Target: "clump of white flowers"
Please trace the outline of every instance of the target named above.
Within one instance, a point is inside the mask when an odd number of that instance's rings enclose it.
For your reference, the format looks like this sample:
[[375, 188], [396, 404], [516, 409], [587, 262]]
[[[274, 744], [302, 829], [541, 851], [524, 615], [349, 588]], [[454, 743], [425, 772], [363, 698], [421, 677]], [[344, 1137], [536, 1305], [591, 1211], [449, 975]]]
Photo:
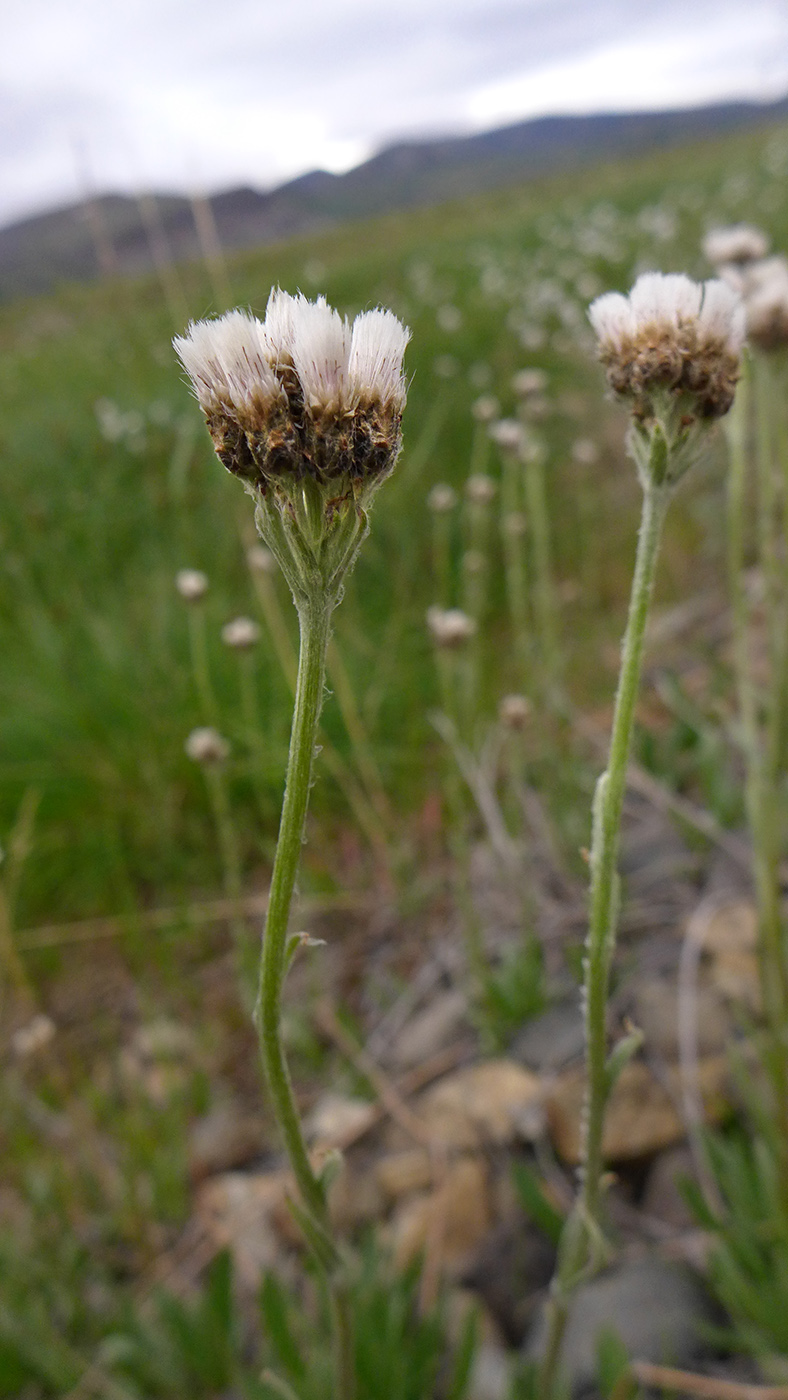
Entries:
[[757, 348], [769, 352], [788, 344], [788, 262], [783, 256], [775, 256], [752, 264], [737, 275], [737, 284], [744, 302], [747, 337]]
[[714, 228], [709, 231], [703, 241], [703, 252], [711, 264], [720, 269], [730, 265], [741, 267], [765, 257], [768, 251], [769, 243], [767, 236], [756, 227], [744, 223], [731, 226]]
[[346, 481], [351, 486], [389, 472], [399, 446], [400, 420], [407, 392], [401, 366], [409, 334], [391, 311], [376, 309], [357, 316], [352, 325], [321, 298], [314, 302], [276, 289], [271, 293], [264, 322], [239, 309], [217, 319], [192, 323], [186, 336], [174, 338], [175, 349], [192, 381], [220, 459], [230, 471], [262, 490], [277, 486], [285, 475], [309, 475], [318, 480]]
[[319, 579], [335, 594], [367, 526], [365, 512], [377, 488], [393, 469], [401, 444], [401, 417], [407, 396], [402, 361], [410, 333], [389, 309], [364, 311], [351, 323], [320, 297], [314, 302], [276, 289], [270, 295], [264, 320], [238, 309], [216, 319], [193, 323], [184, 337], [175, 337], [174, 347], [191, 380], [219, 458], [228, 471], [240, 478], [258, 503], [257, 524], [265, 542], [285, 570], [295, 594], [306, 595]]
[[699, 284], [681, 274], [646, 273], [639, 278], [628, 296], [610, 292], [594, 300], [588, 314], [598, 339], [599, 355], [614, 393], [629, 403], [634, 423], [630, 443], [639, 464], [656, 428], [660, 429], [671, 459], [671, 472], [676, 478], [688, 467], [700, 428], [729, 411], [734, 396], [745, 329], [744, 308], [736, 291], [724, 281], [714, 280]]

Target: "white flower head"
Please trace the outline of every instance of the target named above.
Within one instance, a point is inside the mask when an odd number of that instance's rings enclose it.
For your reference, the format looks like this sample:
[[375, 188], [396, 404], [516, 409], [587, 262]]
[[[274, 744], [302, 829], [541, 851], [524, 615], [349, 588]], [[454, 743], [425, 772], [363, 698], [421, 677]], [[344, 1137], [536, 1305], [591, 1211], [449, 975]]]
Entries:
[[703, 251], [709, 262], [719, 269], [727, 265], [736, 265], [740, 267], [765, 257], [769, 247], [769, 241], [766, 235], [757, 228], [743, 223], [736, 225], [711, 229], [703, 240]]
[[525, 436], [522, 424], [517, 419], [501, 419], [489, 425], [489, 436], [503, 451], [512, 452], [517, 452], [521, 450]]
[[473, 504], [483, 506], [487, 505], [494, 499], [497, 489], [496, 482], [489, 476], [480, 473], [471, 475], [465, 483], [465, 493], [468, 500]]
[[428, 508], [435, 514], [447, 514], [457, 505], [457, 494], [449, 484], [438, 483], [430, 491], [427, 498]]
[[352, 329], [349, 362], [349, 382], [352, 396], [357, 403], [381, 405], [383, 410], [401, 414], [405, 406], [406, 386], [402, 370], [404, 353], [411, 334], [390, 310], [378, 309], [359, 314], [355, 319]]
[[176, 352], [191, 379], [200, 404], [206, 414], [225, 413], [247, 419], [257, 411], [265, 414], [268, 404], [281, 395], [281, 388], [266, 357], [262, 324], [248, 312], [236, 309], [217, 319], [191, 323], [185, 336], [174, 339]]
[[531, 714], [531, 703], [523, 694], [510, 694], [502, 697], [498, 709], [499, 719], [503, 727], [514, 730], [521, 730], [525, 728]]
[[203, 598], [208, 590], [209, 582], [207, 575], [202, 571], [194, 569], [182, 569], [176, 574], [175, 583], [177, 591], [184, 600], [190, 602], [196, 602]]
[[350, 331], [347, 320], [343, 318], [321, 297], [314, 303], [300, 297], [295, 299], [291, 312], [291, 354], [294, 368], [298, 377], [306, 406], [312, 414], [337, 414], [345, 410], [349, 402], [348, 364], [350, 347]]
[[638, 278], [628, 297], [608, 292], [593, 302], [588, 313], [599, 343], [599, 355], [614, 393], [631, 401], [635, 418], [645, 423], [655, 416], [655, 394], [681, 405], [681, 418], [712, 419], [726, 413], [733, 400], [744, 328], [742, 312], [735, 290], [719, 280], [698, 284], [682, 274], [647, 273]]
[[215, 766], [224, 763], [229, 756], [230, 746], [226, 739], [214, 728], [206, 726], [194, 729], [189, 735], [185, 743], [185, 749], [187, 756], [195, 762], [203, 766]]
[[769, 351], [788, 345], [788, 262], [780, 255], [749, 264], [739, 276], [744, 305], [747, 337], [761, 350]]
[[518, 397], [526, 399], [532, 395], [544, 394], [548, 384], [548, 376], [544, 370], [537, 368], [527, 368], [519, 371], [514, 374], [511, 381], [512, 389]]
[[287, 496], [289, 482], [296, 485], [307, 475], [328, 487], [331, 502], [349, 499], [364, 485], [372, 491], [393, 467], [400, 446], [400, 418], [407, 398], [402, 359], [410, 334], [391, 311], [378, 309], [358, 315], [352, 326], [320, 296], [314, 301], [276, 289], [271, 292], [264, 321], [238, 309], [215, 320], [194, 323], [174, 344], [203, 408], [217, 454], [228, 469], [264, 495], [270, 486]]
[[242, 616], [232, 620], [223, 626], [221, 634], [222, 640], [228, 648], [236, 650], [247, 650], [256, 645], [260, 638], [260, 628], [255, 620]]
[[453, 649], [461, 647], [469, 641], [476, 631], [476, 622], [460, 609], [444, 609], [435, 606], [428, 608], [426, 616], [427, 625], [435, 645], [440, 648]]
[[475, 399], [471, 407], [472, 415], [477, 422], [484, 423], [490, 423], [500, 416], [500, 405], [498, 400], [493, 394], [484, 394]]

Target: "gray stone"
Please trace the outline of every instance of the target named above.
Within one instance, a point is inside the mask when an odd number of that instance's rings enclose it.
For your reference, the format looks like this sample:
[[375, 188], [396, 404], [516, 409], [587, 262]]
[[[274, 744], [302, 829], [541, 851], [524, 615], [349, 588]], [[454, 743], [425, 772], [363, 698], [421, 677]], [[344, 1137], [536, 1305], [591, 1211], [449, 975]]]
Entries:
[[412, 1068], [421, 1064], [447, 1045], [468, 1022], [468, 1005], [466, 995], [458, 990], [449, 990], [433, 996], [429, 1006], [410, 1020], [399, 1033], [391, 1058], [394, 1067], [401, 1070]]
[[501, 1345], [490, 1341], [484, 1341], [478, 1347], [474, 1360], [469, 1387], [469, 1400], [506, 1400], [510, 1394], [511, 1368], [509, 1356]]
[[510, 1056], [535, 1071], [544, 1073], [562, 1069], [584, 1053], [584, 1029], [579, 989], [571, 997], [553, 1006], [528, 1022], [518, 1034], [509, 1049]]
[[[573, 1394], [578, 1395], [595, 1380], [598, 1340], [605, 1331], [614, 1331], [632, 1358], [684, 1368], [705, 1352], [700, 1328], [718, 1319], [699, 1281], [684, 1267], [665, 1262], [654, 1256], [625, 1262], [580, 1287], [573, 1300], [562, 1352], [562, 1367]], [[526, 1354], [538, 1358], [545, 1343], [545, 1305], [526, 1343]]]

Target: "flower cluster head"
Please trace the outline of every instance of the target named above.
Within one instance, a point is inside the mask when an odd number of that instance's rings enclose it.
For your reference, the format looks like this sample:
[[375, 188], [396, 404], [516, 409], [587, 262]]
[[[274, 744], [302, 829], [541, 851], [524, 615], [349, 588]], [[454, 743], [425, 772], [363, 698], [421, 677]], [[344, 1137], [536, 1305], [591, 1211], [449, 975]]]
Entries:
[[194, 323], [173, 345], [191, 380], [219, 459], [230, 472], [239, 477], [255, 500], [258, 530], [284, 572], [299, 606], [318, 593], [337, 601], [368, 524], [366, 510], [377, 488], [393, 469], [401, 444], [401, 418], [407, 396], [402, 361], [410, 333], [388, 309], [362, 312], [351, 324], [319, 297], [315, 302], [274, 289], [263, 321], [239, 309], [213, 320]]
[[439, 648], [453, 650], [464, 646], [476, 632], [476, 622], [460, 609], [445, 609], [432, 605], [427, 611], [426, 617], [428, 629], [435, 645]]
[[192, 761], [204, 767], [213, 767], [221, 765], [228, 759], [230, 752], [230, 746], [226, 739], [214, 728], [206, 726], [192, 730], [185, 743], [185, 752]]
[[628, 297], [610, 292], [594, 300], [588, 313], [599, 342], [599, 355], [614, 393], [630, 401], [636, 421], [647, 427], [656, 420], [674, 419], [673, 427], [686, 428], [698, 420], [710, 420], [726, 414], [731, 405], [739, 372], [739, 357], [744, 335], [744, 312], [736, 292], [722, 280], [709, 281], [701, 285], [680, 274], [647, 273], [639, 277]]
[[177, 591], [186, 602], [198, 602], [203, 598], [208, 590], [209, 582], [207, 575], [200, 570], [192, 569], [181, 569], [176, 575], [175, 582]]
[[520, 694], [509, 694], [501, 698], [498, 709], [499, 720], [505, 728], [518, 731], [526, 728], [531, 712], [531, 705], [528, 699]]
[[709, 231], [703, 241], [703, 252], [710, 263], [719, 269], [729, 266], [743, 267], [766, 256], [769, 246], [768, 237], [760, 230], [745, 223], [731, 226], [716, 228]]
[[219, 457], [228, 470], [262, 493], [306, 476], [356, 494], [364, 483], [378, 483], [393, 467], [400, 444], [400, 421], [407, 393], [401, 365], [409, 334], [391, 311], [378, 309], [362, 313], [351, 324], [319, 297], [315, 302], [276, 289], [271, 293], [263, 322], [242, 309], [192, 324], [185, 336], [174, 339], [176, 351], [192, 382]]
[[437, 483], [430, 491], [427, 498], [427, 506], [435, 515], [446, 514], [452, 511], [457, 503], [457, 496], [452, 487], [443, 483]]
[[483, 507], [489, 505], [495, 497], [498, 488], [494, 479], [484, 474], [476, 473], [467, 478], [465, 485], [465, 493], [468, 500], [474, 505]]
[[517, 419], [498, 419], [489, 426], [489, 436], [503, 452], [519, 453], [522, 448], [525, 436], [523, 425]]
[[544, 370], [537, 368], [526, 368], [514, 373], [511, 382], [512, 389], [518, 398], [525, 399], [535, 396], [544, 394], [548, 385], [548, 376]]
[[769, 352], [788, 345], [788, 261], [781, 255], [752, 263], [741, 269], [725, 269], [725, 276], [740, 294], [744, 303], [747, 337], [758, 349]]
[[232, 620], [223, 626], [221, 633], [223, 643], [230, 649], [243, 651], [251, 649], [259, 642], [261, 633], [259, 625], [254, 620], [244, 616], [240, 616]]

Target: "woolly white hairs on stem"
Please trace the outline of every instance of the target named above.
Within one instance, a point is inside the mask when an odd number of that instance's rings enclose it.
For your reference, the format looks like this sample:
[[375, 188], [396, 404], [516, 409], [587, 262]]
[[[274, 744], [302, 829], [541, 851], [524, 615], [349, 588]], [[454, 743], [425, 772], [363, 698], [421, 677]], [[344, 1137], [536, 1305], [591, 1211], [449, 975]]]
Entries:
[[390, 310], [376, 309], [357, 315], [352, 328], [348, 373], [351, 393], [356, 400], [380, 401], [383, 406], [400, 413], [405, 405], [406, 387], [402, 371], [404, 353], [410, 338], [410, 332]]

